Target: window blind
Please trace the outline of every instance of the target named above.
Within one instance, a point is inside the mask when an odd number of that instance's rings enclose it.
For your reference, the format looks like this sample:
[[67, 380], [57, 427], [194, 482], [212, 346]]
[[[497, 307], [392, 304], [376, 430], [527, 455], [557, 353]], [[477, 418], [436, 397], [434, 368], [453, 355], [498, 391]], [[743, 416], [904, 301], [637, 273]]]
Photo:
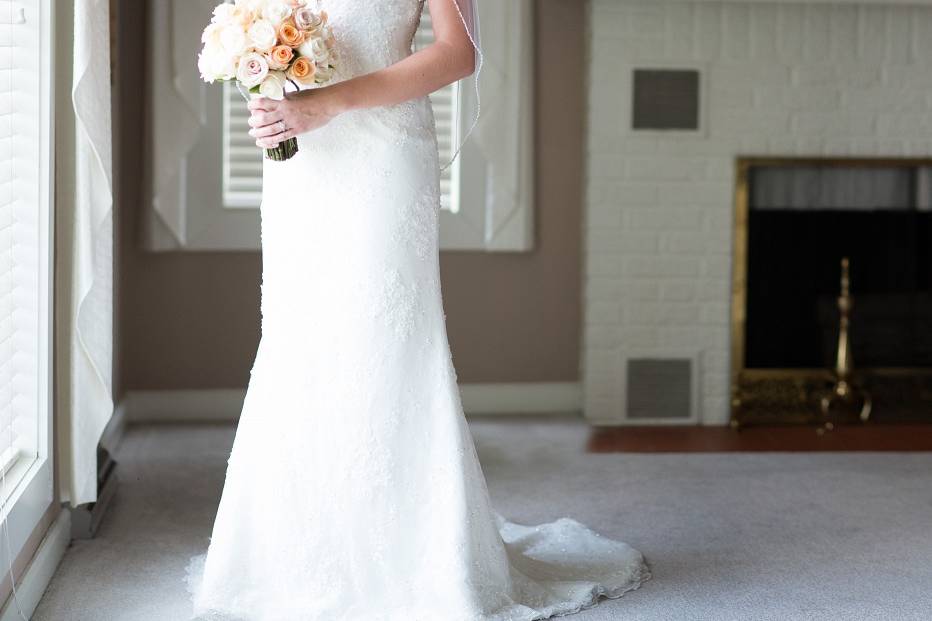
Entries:
[[[262, 169], [262, 153], [248, 133], [248, 111], [245, 100], [233, 82], [226, 82], [224, 86], [223, 137], [223, 195], [224, 205], [229, 208], [257, 208], [261, 199]], [[459, 83], [454, 83], [430, 95], [436, 123], [440, 163], [443, 167], [451, 161], [457, 143], [459, 127]], [[441, 173], [441, 208], [454, 212], [458, 210], [458, 193], [456, 187], [458, 181], [459, 165], [459, 159]], [[414, 39], [414, 50], [421, 49], [434, 41], [431, 19], [426, 6]]]
[[41, 40], [38, 0], [22, 0], [18, 2], [0, 1], [0, 469], [5, 474], [20, 457], [36, 456], [39, 419], [40, 297], [41, 206], [40, 202], [41, 114], [40, 109], [42, 60], [36, 52], [36, 42]]

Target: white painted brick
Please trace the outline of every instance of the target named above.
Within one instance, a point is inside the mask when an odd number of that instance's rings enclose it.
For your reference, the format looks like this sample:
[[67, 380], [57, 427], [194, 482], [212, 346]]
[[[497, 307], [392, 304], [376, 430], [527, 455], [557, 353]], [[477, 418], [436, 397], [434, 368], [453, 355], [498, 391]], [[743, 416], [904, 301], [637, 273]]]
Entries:
[[718, 325], [720, 326], [729, 325], [731, 317], [730, 314], [730, 306], [727, 302], [715, 303], [705, 303], [701, 310], [700, 323], [708, 325]]
[[889, 11], [886, 7], [862, 5], [858, 7], [859, 13], [858, 53], [859, 59], [881, 61], [886, 59], [888, 33], [886, 23]]
[[798, 87], [784, 90], [783, 97], [783, 105], [789, 108], [799, 110], [813, 110], [838, 109], [841, 103], [841, 92], [833, 88], [826, 88], [816, 89], [809, 87]]
[[744, 60], [751, 56], [751, 20], [750, 15], [751, 7], [746, 4], [729, 3], [723, 6], [723, 30], [724, 55], [729, 59], [737, 59]]
[[664, 205], [714, 206], [730, 203], [733, 192], [726, 184], [720, 181], [725, 178], [731, 179], [733, 172], [733, 162], [722, 160], [729, 175], [718, 176], [722, 171], [718, 171], [717, 160], [714, 167], [711, 161], [708, 165], [709, 170], [716, 172], [715, 177], [720, 180], [715, 182], [681, 183], [669, 183], [661, 185], [658, 189], [657, 202]]
[[619, 254], [599, 254], [590, 257], [587, 263], [588, 273], [594, 276], [622, 276], [623, 257]]
[[622, 279], [613, 278], [589, 275], [586, 284], [586, 297], [589, 302], [604, 301], [615, 301], [619, 299], [626, 284]]
[[778, 8], [777, 34], [778, 40], [778, 51], [780, 60], [796, 62], [800, 60], [804, 44], [805, 22], [805, 12], [798, 6], [790, 6], [782, 3]]
[[637, 156], [627, 158], [627, 178], [640, 180], [647, 179], [666, 182], [673, 181], [687, 181], [700, 180], [705, 176], [707, 169], [707, 163], [704, 158], [699, 157], [693, 158], [676, 158], [644, 157]]
[[[587, 414], [610, 419], [621, 411], [616, 380], [622, 372], [618, 354], [628, 348], [643, 352], [693, 351], [701, 354], [701, 414], [706, 422], [727, 423], [729, 406], [731, 269], [735, 158], [742, 155], [803, 156], [927, 156], [932, 150], [932, 73], [927, 66], [932, 54], [932, 7], [827, 4], [679, 2], [592, 0], [589, 88], [585, 311], [583, 373]], [[703, 127], [701, 132], [632, 132], [620, 114], [630, 99], [628, 77], [618, 73], [640, 63], [706, 68]]]
[[822, 5], [805, 5], [804, 20], [805, 26], [803, 48], [803, 57], [809, 61], [817, 61], [827, 59], [831, 52], [830, 29], [830, 18], [833, 7]]
[[[713, 59], [719, 58], [722, 52], [722, 7], [718, 2], [707, 6], [695, 7], [695, 29], [697, 33], [696, 50], [698, 58]], [[678, 33], [670, 33], [674, 38]]]
[[587, 312], [587, 324], [595, 326], [607, 325], [610, 326], [616, 326], [620, 324], [622, 320], [622, 314], [620, 305], [617, 301], [590, 302]]
[[625, 286], [624, 299], [632, 301], [656, 301], [660, 299], [661, 283], [657, 280], [627, 280]]
[[628, 325], [621, 332], [622, 347], [636, 348], [640, 349], [658, 347], [660, 342], [658, 329], [653, 327]]
[[625, 310], [625, 320], [628, 325], [647, 326], [657, 325], [661, 323], [660, 312], [666, 306], [656, 303], [641, 303], [636, 305], [631, 306]]
[[600, 184], [590, 192], [590, 201], [616, 205], [631, 205], [635, 204], [646, 205], [655, 204], [658, 194], [658, 185], [653, 182], [619, 182], [607, 181]]
[[835, 6], [831, 12], [830, 19], [830, 30], [831, 56], [833, 60], [847, 63], [858, 54], [858, 6]]
[[685, 254], [697, 256], [704, 254], [705, 246], [705, 236], [702, 232], [688, 233], [666, 233], [661, 236], [661, 252], [665, 253], [680, 254]]
[[886, 56], [888, 61], [892, 63], [907, 64], [913, 60], [911, 45], [913, 34], [911, 28], [911, 22], [912, 16], [910, 11], [900, 11], [888, 12], [886, 41], [888, 45]]
[[635, 207], [627, 209], [628, 222], [633, 229], [652, 230], [696, 230], [702, 227], [703, 215], [701, 208], [691, 206], [684, 206], [680, 207], [659, 205], [652, 207]]
[[715, 351], [708, 351], [703, 355], [701, 363], [703, 368], [709, 370], [710, 372], [725, 373], [729, 372], [730, 358], [727, 352]]
[[706, 256], [702, 261], [702, 268], [700, 273], [704, 276], [721, 276], [730, 273], [731, 269], [731, 257], [727, 255]]
[[591, 394], [589, 385], [587, 384], [586, 392], [584, 396], [584, 406], [587, 417], [597, 420], [611, 420], [617, 417], [619, 408], [617, 400], [613, 398], [603, 397], [596, 397]]
[[634, 277], [655, 277], [659, 278], [670, 277], [687, 277], [699, 275], [699, 265], [695, 260], [687, 257], [659, 256], [653, 257], [631, 256], [626, 264], [625, 274]]
[[697, 327], [663, 326], [665, 327], [659, 331], [658, 348], [673, 350], [674, 349], [687, 351], [692, 349], [697, 351], [709, 345], [710, 341], [709, 337], [701, 328]]
[[730, 418], [730, 399], [727, 395], [722, 397], [707, 397], [702, 400], [703, 406], [700, 413], [703, 424], [713, 424], [720, 425], [727, 424]]
[[620, 209], [616, 207], [601, 206], [603, 207], [590, 209], [587, 215], [587, 227], [602, 230], [607, 229], [620, 229], [622, 226], [622, 213]]
[[619, 345], [619, 334], [617, 328], [608, 326], [593, 326], [586, 327], [585, 336], [585, 341], [589, 349], [594, 350], [613, 350]]
[[700, 323], [700, 306], [697, 304], [682, 304], [667, 303], [661, 304], [657, 312], [658, 322], [665, 325], [682, 325], [691, 326]]
[[695, 17], [695, 8], [690, 4], [685, 4], [677, 10], [666, 10], [666, 57], [673, 58], [691, 58], [695, 52], [695, 30], [693, 26]]
[[662, 284], [661, 293], [661, 299], [665, 302], [690, 302], [696, 300], [696, 284], [689, 282], [666, 282]]
[[600, 252], [650, 254], [656, 253], [659, 247], [659, 234], [642, 230], [636, 233], [625, 234], [619, 231], [609, 229], [589, 230], [588, 241], [592, 248]]
[[729, 378], [727, 373], [716, 373], [705, 369], [702, 385], [703, 394], [707, 397], [719, 397], [728, 395], [728, 384]]
[[770, 4], [768, 5], [756, 5], [752, 7], [751, 18], [751, 54], [754, 59], [770, 62], [777, 57], [777, 27], [778, 21], [776, 5]]
[[731, 280], [723, 278], [718, 280], [706, 279], [703, 282], [697, 293], [698, 299], [703, 302], [717, 303], [722, 301], [730, 299], [731, 289]]

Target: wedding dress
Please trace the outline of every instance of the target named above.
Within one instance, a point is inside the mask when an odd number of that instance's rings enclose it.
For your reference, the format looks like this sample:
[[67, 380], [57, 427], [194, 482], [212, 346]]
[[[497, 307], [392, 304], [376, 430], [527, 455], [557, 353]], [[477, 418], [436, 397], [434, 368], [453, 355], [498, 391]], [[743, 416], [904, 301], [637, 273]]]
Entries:
[[[439, 162], [433, 115], [427, 98], [395, 106], [347, 113], [319, 130], [299, 137], [299, 153], [287, 162], [265, 162], [262, 207], [262, 335], [228, 465], [225, 483], [207, 554], [193, 561], [188, 576], [195, 618], [240, 621], [530, 621], [573, 612], [636, 588], [651, 575], [641, 554], [624, 543], [603, 537], [570, 518], [531, 528], [507, 522], [494, 511], [462, 409], [444, 323], [438, 260]], [[407, 56], [422, 8], [421, 0], [327, 0], [323, 3], [339, 40], [340, 80], [377, 69]]]

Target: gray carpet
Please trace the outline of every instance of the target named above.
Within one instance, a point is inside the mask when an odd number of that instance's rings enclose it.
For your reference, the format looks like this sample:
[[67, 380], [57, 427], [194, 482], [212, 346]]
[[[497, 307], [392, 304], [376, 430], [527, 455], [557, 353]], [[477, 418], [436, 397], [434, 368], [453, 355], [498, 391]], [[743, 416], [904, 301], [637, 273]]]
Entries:
[[[610, 536], [625, 540], [646, 554], [655, 577], [638, 590], [569, 618], [580, 621], [633, 620], [932, 620], [932, 453], [583, 454], [586, 426], [574, 420], [479, 420], [471, 424], [496, 508], [515, 521], [533, 523], [569, 515]], [[233, 435], [233, 428], [220, 426], [165, 426], [133, 428], [119, 449], [121, 489], [97, 540], [77, 542], [70, 548], [35, 615], [35, 621], [182, 621], [189, 611], [183, 580], [186, 561], [206, 545]]]

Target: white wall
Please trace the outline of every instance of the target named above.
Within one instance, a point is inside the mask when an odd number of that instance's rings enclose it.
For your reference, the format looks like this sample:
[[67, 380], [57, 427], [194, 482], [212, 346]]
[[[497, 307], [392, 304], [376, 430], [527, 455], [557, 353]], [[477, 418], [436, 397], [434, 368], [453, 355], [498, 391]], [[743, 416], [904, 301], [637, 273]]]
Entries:
[[[701, 421], [709, 425], [728, 421], [730, 292], [734, 162], [738, 155], [815, 156], [930, 156], [932, 145], [932, 8], [918, 6], [692, 2], [632, 2], [621, 0], [592, 0], [586, 223], [586, 266], [583, 374], [587, 417], [602, 422], [619, 419], [625, 399], [621, 380], [625, 355], [700, 354]], [[632, 67], [680, 67], [701, 69], [704, 91], [702, 132], [692, 134], [630, 131], [630, 75]]]

